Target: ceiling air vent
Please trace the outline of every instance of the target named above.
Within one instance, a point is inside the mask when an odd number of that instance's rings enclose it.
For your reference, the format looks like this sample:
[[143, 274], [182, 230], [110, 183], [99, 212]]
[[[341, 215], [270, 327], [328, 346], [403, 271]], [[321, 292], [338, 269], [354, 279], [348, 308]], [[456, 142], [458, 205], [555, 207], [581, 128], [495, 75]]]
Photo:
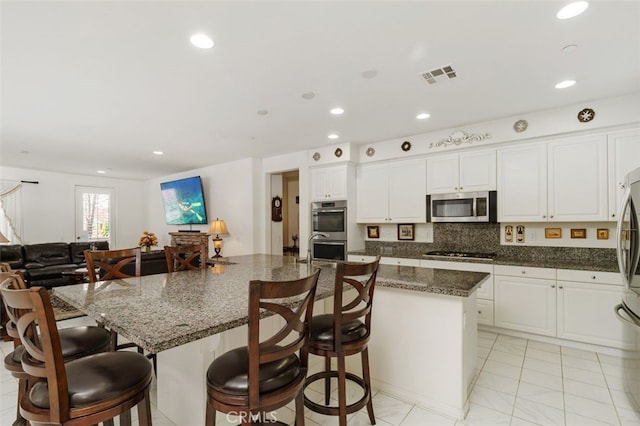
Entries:
[[456, 78], [457, 74], [450, 64], [441, 68], [434, 69], [420, 74], [428, 83], [432, 85], [438, 83], [437, 79], [442, 79], [444, 75], [450, 79]]

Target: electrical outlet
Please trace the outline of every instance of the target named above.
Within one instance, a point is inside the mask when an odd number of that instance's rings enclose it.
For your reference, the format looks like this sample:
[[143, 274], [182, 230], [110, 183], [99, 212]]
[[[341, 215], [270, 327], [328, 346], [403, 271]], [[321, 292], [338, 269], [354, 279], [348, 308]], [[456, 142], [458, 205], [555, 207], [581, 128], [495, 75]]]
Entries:
[[536, 231], [529, 231], [528, 233], [528, 237], [530, 241], [536, 241]]

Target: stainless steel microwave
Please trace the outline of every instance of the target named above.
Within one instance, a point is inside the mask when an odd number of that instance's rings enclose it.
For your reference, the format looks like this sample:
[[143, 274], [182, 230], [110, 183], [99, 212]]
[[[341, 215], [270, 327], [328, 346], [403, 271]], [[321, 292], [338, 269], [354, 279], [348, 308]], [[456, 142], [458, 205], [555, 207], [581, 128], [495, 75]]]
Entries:
[[460, 192], [456, 193], [427, 195], [427, 222], [480, 222], [493, 223], [497, 222], [497, 191], [481, 191], [479, 192]]

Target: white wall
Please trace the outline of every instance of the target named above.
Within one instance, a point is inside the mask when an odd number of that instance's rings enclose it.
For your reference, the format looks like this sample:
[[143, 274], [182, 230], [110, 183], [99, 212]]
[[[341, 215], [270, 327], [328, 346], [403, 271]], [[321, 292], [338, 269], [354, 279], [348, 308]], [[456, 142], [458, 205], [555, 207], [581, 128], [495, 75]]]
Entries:
[[[254, 237], [255, 230], [254, 215], [256, 203], [254, 199], [256, 164], [254, 159], [245, 159], [236, 161], [202, 168], [149, 180], [144, 182], [144, 201], [141, 203], [147, 206], [145, 213], [145, 228], [155, 233], [159, 241], [159, 247], [170, 244], [170, 237], [169, 232], [176, 232], [181, 229], [189, 229], [188, 225], [166, 225], [160, 187], [161, 182], [194, 176], [201, 176], [205, 199], [208, 221], [219, 218], [225, 221], [230, 235], [223, 238], [222, 256], [228, 256], [250, 254], [256, 252]], [[208, 233], [208, 225], [193, 225], [193, 229]], [[209, 244], [209, 250], [213, 254], [213, 246], [210, 239]]]
[[146, 205], [142, 200], [143, 183], [139, 181], [70, 174], [6, 167], [0, 167], [0, 178], [19, 181], [23, 180], [40, 182], [36, 184], [25, 183], [22, 190], [24, 243], [65, 242], [72, 242], [76, 240], [75, 229], [75, 189], [76, 185], [115, 188], [114, 216], [115, 220], [115, 230], [113, 234], [112, 248], [122, 248], [136, 246], [144, 225], [143, 219]]

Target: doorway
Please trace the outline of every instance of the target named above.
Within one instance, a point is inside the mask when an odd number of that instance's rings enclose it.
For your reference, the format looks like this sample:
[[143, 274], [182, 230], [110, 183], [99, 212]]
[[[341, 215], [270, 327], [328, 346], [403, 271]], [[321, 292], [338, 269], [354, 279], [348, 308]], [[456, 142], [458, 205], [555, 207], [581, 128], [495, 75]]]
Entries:
[[270, 225], [271, 254], [282, 255], [298, 255], [299, 251], [300, 220], [299, 215], [299, 174], [298, 170], [289, 171], [271, 174], [271, 201], [275, 197], [282, 198], [281, 221], [274, 220], [273, 213], [270, 219]]

